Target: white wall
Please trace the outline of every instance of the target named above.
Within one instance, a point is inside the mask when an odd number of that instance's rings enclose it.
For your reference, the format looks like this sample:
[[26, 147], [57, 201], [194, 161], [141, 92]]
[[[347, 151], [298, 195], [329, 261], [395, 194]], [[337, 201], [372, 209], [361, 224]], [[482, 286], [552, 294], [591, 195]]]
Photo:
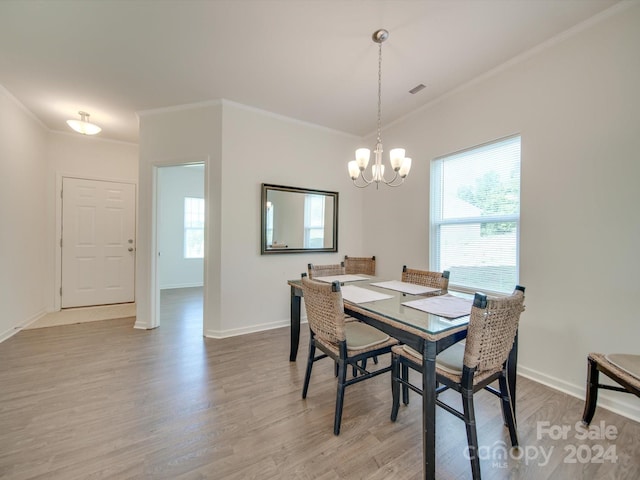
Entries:
[[[286, 281], [305, 271], [308, 263], [336, 263], [346, 254], [355, 256], [361, 253], [362, 240], [361, 223], [362, 195], [350, 185], [344, 160], [354, 149], [358, 141], [353, 137], [229, 102], [223, 102], [141, 113], [140, 173], [140, 211], [150, 212], [153, 198], [153, 164], [177, 164], [183, 161], [205, 161], [207, 212], [208, 227], [205, 260], [205, 305], [204, 332], [207, 336], [220, 337], [289, 325], [289, 290]], [[339, 191], [339, 253], [260, 255], [260, 199], [262, 182], [334, 191]], [[139, 294], [152, 287], [155, 260], [151, 240], [154, 226], [151, 219], [140, 217], [137, 285]], [[152, 328], [157, 301], [150, 292], [147, 299], [138, 296], [138, 328]], [[141, 252], [148, 244], [150, 251]]]
[[[638, 213], [640, 169], [640, 90], [640, 3], [623, 10], [512, 65], [411, 116], [383, 132], [386, 147], [405, 145], [414, 167], [404, 187], [392, 190], [366, 191], [365, 248], [377, 255], [378, 269], [383, 276], [398, 276], [403, 263], [416, 267], [428, 267], [429, 162], [435, 157], [515, 133], [522, 134], [520, 283], [526, 287], [526, 310], [521, 319], [519, 372], [577, 396], [585, 396], [586, 358], [589, 351], [639, 353], [640, 322], [637, 301], [640, 296], [640, 217]], [[640, 407], [635, 397], [602, 392], [600, 402], [640, 421]]]
[[46, 212], [45, 207], [45, 186], [47, 130], [15, 100], [12, 95], [0, 85], [0, 217], [1, 221], [0, 234], [0, 304], [2, 308], [0, 315], [0, 341], [10, 337], [20, 327], [32, 322], [45, 313], [45, 289], [42, 280], [46, 276], [45, 241]]
[[3, 313], [0, 317], [0, 341], [15, 333], [17, 329], [36, 320], [47, 312], [55, 310], [58, 296], [60, 271], [55, 269], [59, 258], [59, 236], [56, 232], [60, 218], [60, 180], [63, 175], [137, 183], [137, 145], [103, 140], [99, 138], [49, 131], [8, 92], [0, 85], [0, 218], [3, 226], [0, 232], [0, 262], [2, 274], [0, 278], [0, 301], [3, 306]]
[[[286, 282], [306, 271], [308, 263], [338, 263], [346, 255], [358, 256], [362, 251], [362, 193], [352, 186], [347, 173], [346, 162], [360, 142], [358, 138], [225, 102], [223, 118], [222, 221], [222, 314], [219, 328], [206, 331], [209, 336], [224, 336], [290, 324], [290, 292]], [[260, 255], [261, 183], [267, 183], [339, 192], [339, 252], [333, 253]]]
[[158, 167], [197, 162], [205, 164], [205, 195], [206, 209], [205, 256], [203, 274], [207, 288], [204, 292], [203, 305], [205, 314], [204, 325], [220, 325], [220, 291], [221, 277], [220, 264], [221, 169], [222, 107], [218, 101], [202, 105], [140, 112], [139, 202], [138, 245], [136, 260], [136, 306], [137, 313], [136, 328], [153, 328], [157, 326], [159, 304], [157, 295], [159, 286], [153, 283], [156, 278], [156, 263], [157, 246], [155, 242], [156, 214], [154, 210], [155, 182]]
[[184, 258], [184, 199], [187, 197], [204, 198], [204, 167], [171, 166], [158, 169], [158, 199], [159, 217], [158, 228], [159, 266], [159, 289], [203, 286], [203, 259], [193, 258]]
[[47, 146], [46, 195], [46, 210], [47, 240], [46, 257], [47, 261], [46, 290], [46, 303], [47, 311], [59, 310], [60, 264], [60, 249], [59, 245], [61, 216], [61, 207], [60, 194], [62, 177], [82, 178], [138, 184], [138, 145], [105, 140], [97, 136], [91, 137], [73, 133], [49, 132]]

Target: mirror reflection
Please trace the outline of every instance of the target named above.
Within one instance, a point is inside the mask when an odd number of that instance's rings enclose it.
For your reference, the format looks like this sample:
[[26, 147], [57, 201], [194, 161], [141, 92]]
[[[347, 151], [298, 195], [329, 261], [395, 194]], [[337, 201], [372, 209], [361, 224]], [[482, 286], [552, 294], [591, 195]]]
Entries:
[[266, 184], [262, 184], [262, 230], [261, 253], [296, 253], [310, 251], [317, 251], [337, 252], [337, 225], [338, 193], [327, 191]]

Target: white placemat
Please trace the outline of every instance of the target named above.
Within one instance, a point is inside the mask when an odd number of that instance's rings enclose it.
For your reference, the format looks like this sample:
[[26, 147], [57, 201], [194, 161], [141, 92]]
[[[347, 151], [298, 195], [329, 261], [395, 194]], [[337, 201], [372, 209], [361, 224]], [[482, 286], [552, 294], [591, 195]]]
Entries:
[[447, 318], [453, 319], [470, 314], [473, 302], [473, 300], [458, 297], [447, 294], [405, 302], [401, 304], [407, 306], [426, 312]]
[[434, 292], [442, 290], [437, 288], [428, 287], [411, 283], [394, 280], [390, 281], [386, 281], [373, 283], [370, 285], [398, 291], [405, 293], [418, 295], [421, 294]]
[[349, 274], [342, 275], [320, 276], [317, 277], [315, 275], [312, 279], [325, 282], [330, 283], [337, 280], [341, 283], [348, 282], [365, 280], [369, 280], [369, 278], [357, 275]]
[[394, 296], [385, 294], [364, 288], [359, 287], [352, 285], [346, 285], [341, 288], [343, 299], [344, 300], [357, 304], [392, 298]]

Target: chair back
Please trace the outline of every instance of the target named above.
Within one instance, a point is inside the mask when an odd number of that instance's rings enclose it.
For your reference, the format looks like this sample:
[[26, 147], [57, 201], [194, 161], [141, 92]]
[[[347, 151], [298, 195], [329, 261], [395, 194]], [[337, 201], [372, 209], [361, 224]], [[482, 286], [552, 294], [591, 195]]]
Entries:
[[405, 264], [403, 268], [401, 280], [404, 282], [411, 283], [423, 286], [440, 289], [446, 292], [448, 291], [449, 277], [449, 271], [437, 272], [407, 268]]
[[348, 274], [363, 274], [368, 275], [375, 276], [376, 267], [376, 263], [375, 256], [369, 257], [350, 257], [345, 255], [344, 259], [345, 273]]
[[517, 286], [513, 294], [506, 297], [489, 297], [480, 293], [475, 294], [468, 327], [464, 357], [464, 366], [475, 369], [475, 375], [485, 372], [489, 373], [499, 371], [503, 366], [513, 345], [517, 331], [520, 315], [524, 308], [524, 287]]
[[311, 263], [308, 264], [308, 277], [311, 279], [318, 277], [324, 276], [345, 275], [345, 266], [343, 261], [339, 264], [315, 265]]
[[303, 295], [307, 316], [308, 324], [311, 330], [316, 336], [325, 341], [337, 345], [342, 341], [346, 340], [345, 328], [344, 305], [339, 282], [335, 281], [331, 284], [324, 282], [308, 279], [303, 276], [301, 280]]

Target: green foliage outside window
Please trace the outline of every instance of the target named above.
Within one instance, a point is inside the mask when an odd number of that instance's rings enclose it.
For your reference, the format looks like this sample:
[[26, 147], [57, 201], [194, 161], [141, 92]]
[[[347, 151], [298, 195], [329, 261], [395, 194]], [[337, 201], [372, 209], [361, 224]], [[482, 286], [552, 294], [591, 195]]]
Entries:
[[[519, 213], [519, 178], [515, 171], [506, 182], [501, 181], [497, 172], [491, 171], [486, 173], [481, 177], [477, 178], [474, 186], [463, 186], [458, 189], [457, 196], [461, 199], [481, 209], [481, 216]], [[515, 228], [515, 223], [511, 222], [497, 223], [481, 223], [481, 236], [505, 234], [513, 232]]]

